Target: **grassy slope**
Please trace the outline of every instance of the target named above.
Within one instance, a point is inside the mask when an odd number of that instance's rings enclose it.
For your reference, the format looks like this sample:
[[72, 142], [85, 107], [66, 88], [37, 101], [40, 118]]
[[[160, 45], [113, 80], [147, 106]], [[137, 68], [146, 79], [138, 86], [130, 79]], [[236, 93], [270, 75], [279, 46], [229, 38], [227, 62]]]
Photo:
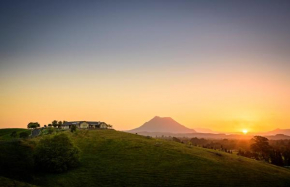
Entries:
[[[90, 131], [80, 131], [76, 134], [66, 132], [80, 149], [82, 153], [82, 166], [78, 168], [62, 174], [51, 174], [43, 176], [36, 176], [37, 185], [44, 186], [286, 186], [290, 184], [290, 170], [250, 159], [217, 151], [205, 149], [197, 147], [190, 147], [179, 143], [148, 138], [142, 136], [110, 130], [94, 130]], [[15, 180], [0, 177], [0, 185], [12, 183]], [[0, 135], [11, 134], [6, 129], [4, 134], [0, 128]], [[32, 139], [32, 141], [38, 141], [41, 137]]]
[[27, 184], [29, 183], [22, 182], [15, 180], [10, 179], [5, 177], [0, 176], [0, 187], [33, 187], [36, 185]]
[[0, 129], [0, 140], [7, 140], [14, 139], [10, 136], [13, 131], [16, 131], [17, 135], [17, 137], [19, 137], [19, 133], [24, 132], [32, 133], [31, 132], [31, 130], [30, 129], [14, 128], [10, 128], [6, 129]]
[[82, 167], [63, 174], [53, 174], [42, 177], [40, 185], [49, 186], [178, 186], [279, 186], [286, 186], [290, 184], [290, 170], [238, 156], [211, 150], [195, 147], [188, 147], [184, 144], [147, 138], [142, 136], [109, 130], [95, 130], [91, 131], [79, 131], [77, 136], [67, 132], [75, 143], [82, 151]]

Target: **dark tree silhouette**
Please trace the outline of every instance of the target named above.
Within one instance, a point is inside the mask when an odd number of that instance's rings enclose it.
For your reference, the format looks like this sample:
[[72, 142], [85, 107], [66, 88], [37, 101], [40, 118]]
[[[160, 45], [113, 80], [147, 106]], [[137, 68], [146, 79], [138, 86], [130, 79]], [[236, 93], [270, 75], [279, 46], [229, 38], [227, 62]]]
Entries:
[[45, 137], [44, 139], [41, 139], [35, 149], [35, 160], [36, 168], [42, 171], [47, 172], [58, 173], [66, 171], [70, 169], [79, 165], [79, 152], [78, 148], [76, 148], [66, 134], [60, 134], [58, 135]]
[[255, 142], [251, 145], [251, 150], [253, 151], [254, 155], [254, 157], [258, 160], [264, 160], [268, 162], [269, 162], [270, 156], [271, 146], [270, 146], [267, 138], [260, 136], [256, 136], [251, 140]]
[[57, 125], [59, 129], [60, 127], [61, 129], [62, 123], [63, 125], [62, 121], [59, 121]]
[[55, 127], [59, 126], [58, 125], [58, 121], [57, 120], [53, 120], [52, 122], [52, 126]]
[[290, 166], [290, 145], [289, 147], [285, 149], [282, 153], [282, 154], [284, 158], [284, 162], [285, 166]]
[[27, 126], [27, 128], [35, 128], [40, 127], [40, 124], [37, 122], [30, 122]]
[[72, 125], [70, 131], [71, 129], [71, 133], [72, 132], [76, 131], [76, 125]]
[[271, 163], [278, 166], [282, 166], [284, 165], [282, 156], [280, 151], [276, 150], [273, 150], [275, 151], [272, 151], [270, 155], [271, 161]]
[[27, 132], [21, 132], [19, 135], [20, 138], [28, 138], [29, 137], [29, 133]]

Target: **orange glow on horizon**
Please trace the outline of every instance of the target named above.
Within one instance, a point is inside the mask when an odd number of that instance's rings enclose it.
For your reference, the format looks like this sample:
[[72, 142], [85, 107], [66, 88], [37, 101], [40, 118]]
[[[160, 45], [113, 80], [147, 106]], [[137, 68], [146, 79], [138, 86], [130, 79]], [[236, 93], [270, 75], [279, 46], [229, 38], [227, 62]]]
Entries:
[[290, 120], [290, 84], [278, 75], [264, 71], [235, 71], [234, 73], [229, 70], [216, 68], [212, 71], [205, 67], [201, 70], [196, 72], [173, 66], [167, 68], [165, 72], [163, 67], [153, 69], [143, 69], [143, 71], [131, 71], [123, 70], [109, 76], [105, 72], [92, 75], [92, 72], [82, 72], [72, 76], [64, 72], [56, 78], [49, 73], [42, 72], [28, 75], [18, 71], [16, 76], [12, 77], [9, 81], [0, 80], [1, 87], [5, 88], [0, 94], [1, 103], [0, 114], [0, 128], [20, 127], [25, 128], [30, 121], [37, 121], [42, 125], [50, 123], [53, 119], [70, 121], [77, 120], [95, 120], [104, 121], [112, 125], [116, 130], [128, 130], [140, 126], [155, 116], [171, 117], [181, 124], [189, 128], [206, 128], [220, 132], [240, 132], [244, 127], [252, 132], [270, 131], [279, 128], [289, 128]]

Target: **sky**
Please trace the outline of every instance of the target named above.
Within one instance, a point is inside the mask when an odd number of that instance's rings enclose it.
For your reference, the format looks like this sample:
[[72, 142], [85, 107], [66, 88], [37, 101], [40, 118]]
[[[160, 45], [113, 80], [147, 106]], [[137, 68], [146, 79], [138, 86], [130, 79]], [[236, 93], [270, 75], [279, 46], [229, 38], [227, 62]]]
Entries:
[[269, 1], [208, 1], [204, 0], [194, 1], [149, 0], [139, 1], [73, 1], [1, 0], [0, 5], [0, 128], [25, 127], [30, 122], [38, 122], [42, 125], [50, 123], [53, 119], [71, 121], [78, 120], [105, 121], [118, 130], [128, 130], [138, 127], [155, 116], [170, 117], [190, 128], [207, 128], [222, 132], [241, 132], [244, 128], [251, 132], [267, 131], [279, 128], [290, 128], [290, 1]]

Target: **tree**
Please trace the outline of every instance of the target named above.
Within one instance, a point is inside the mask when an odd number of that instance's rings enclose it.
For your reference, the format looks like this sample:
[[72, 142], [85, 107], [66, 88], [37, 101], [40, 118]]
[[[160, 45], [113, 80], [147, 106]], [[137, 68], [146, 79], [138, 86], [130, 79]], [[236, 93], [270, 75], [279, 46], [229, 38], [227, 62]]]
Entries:
[[251, 149], [254, 153], [256, 159], [259, 160], [264, 160], [268, 162], [269, 162], [271, 147], [269, 144], [268, 139], [264, 137], [260, 136], [256, 136], [251, 140], [255, 142], [251, 145]]
[[286, 166], [290, 166], [290, 145], [289, 147], [285, 149], [282, 153], [284, 158], [284, 163]]
[[70, 131], [71, 129], [71, 133], [72, 132], [76, 131], [76, 125], [72, 125]]
[[51, 127], [52, 125], [53, 124], [48, 124], [48, 127]]
[[20, 138], [28, 138], [29, 137], [29, 133], [27, 132], [21, 132], [19, 135]]
[[57, 120], [53, 120], [52, 122], [52, 126], [55, 127], [59, 126], [58, 125], [58, 124]]
[[30, 122], [27, 126], [27, 128], [35, 128], [40, 127], [40, 124], [37, 122]]
[[283, 160], [281, 152], [277, 150], [275, 150], [271, 152], [270, 156], [271, 160], [271, 164], [273, 164], [279, 166], [283, 166], [284, 162], [283, 164]]
[[62, 121], [59, 121], [58, 124], [58, 128], [61, 128], [62, 124], [63, 124]]
[[79, 149], [74, 146], [72, 142], [66, 134], [57, 134], [59, 135], [45, 137], [45, 138], [41, 139], [35, 149], [35, 154], [34, 154], [36, 169], [46, 172], [57, 173], [63, 172], [69, 170], [70, 168], [77, 167], [79, 164]]

